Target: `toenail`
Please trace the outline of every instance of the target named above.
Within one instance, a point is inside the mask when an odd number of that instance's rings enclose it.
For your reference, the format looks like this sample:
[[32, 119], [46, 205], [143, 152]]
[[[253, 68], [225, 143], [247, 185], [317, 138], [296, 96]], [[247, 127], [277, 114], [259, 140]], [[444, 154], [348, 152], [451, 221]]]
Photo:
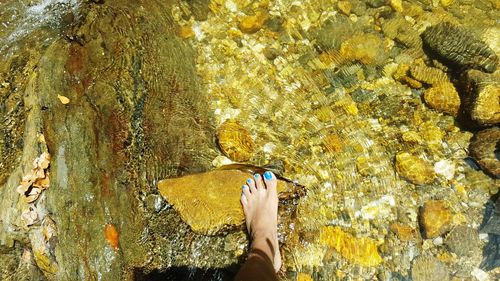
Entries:
[[243, 184], [242, 189], [244, 189], [248, 186], [244, 185]]
[[260, 176], [258, 173], [254, 175], [254, 176], [257, 180]]
[[264, 178], [267, 180], [271, 180], [272, 178], [272, 173], [270, 171], [266, 171], [264, 174]]
[[251, 179], [247, 179], [247, 183], [251, 184], [250, 183], [253, 181]]

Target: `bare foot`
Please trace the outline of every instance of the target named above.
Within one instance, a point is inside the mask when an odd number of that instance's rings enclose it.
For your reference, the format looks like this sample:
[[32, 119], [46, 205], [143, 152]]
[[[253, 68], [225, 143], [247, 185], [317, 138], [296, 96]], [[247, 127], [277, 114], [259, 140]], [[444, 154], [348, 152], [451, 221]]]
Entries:
[[277, 180], [273, 173], [268, 171], [263, 174], [264, 182], [261, 175], [255, 174], [253, 179], [248, 179], [246, 185], [243, 185], [243, 190], [241, 200], [245, 216], [247, 229], [251, 237], [252, 241], [251, 247], [265, 252], [273, 262], [275, 271], [279, 271], [281, 264], [281, 258], [279, 250], [279, 245], [277, 237], [277, 215], [278, 207], [277, 184]]

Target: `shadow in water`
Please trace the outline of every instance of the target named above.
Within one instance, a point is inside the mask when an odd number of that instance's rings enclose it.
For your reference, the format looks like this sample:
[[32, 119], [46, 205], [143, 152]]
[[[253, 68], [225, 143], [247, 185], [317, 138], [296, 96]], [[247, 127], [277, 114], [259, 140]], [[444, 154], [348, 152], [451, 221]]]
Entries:
[[484, 247], [483, 256], [483, 260], [480, 266], [483, 270], [487, 270], [488, 271], [500, 266], [500, 192], [491, 197], [490, 199], [486, 204], [485, 208], [485, 212], [483, 222], [480, 229], [480, 232], [488, 234], [489, 240], [488, 244]]
[[139, 269], [134, 272], [134, 280], [139, 281], [230, 281], [234, 280], [235, 275], [240, 267], [240, 265], [234, 265], [226, 268], [214, 269], [205, 269], [190, 267], [171, 267], [164, 271], [155, 270], [151, 272], [147, 273], [144, 272]]

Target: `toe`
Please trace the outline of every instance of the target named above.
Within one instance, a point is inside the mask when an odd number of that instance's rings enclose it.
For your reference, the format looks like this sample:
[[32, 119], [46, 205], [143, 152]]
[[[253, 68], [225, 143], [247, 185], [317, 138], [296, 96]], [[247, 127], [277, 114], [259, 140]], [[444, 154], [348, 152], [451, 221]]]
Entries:
[[259, 189], [264, 189], [264, 183], [263, 183], [261, 175], [257, 173], [257, 174], [254, 175], [254, 179], [256, 186], [256, 187], [259, 191]]
[[255, 181], [253, 179], [249, 178], [248, 180], [247, 178], [246, 185], [250, 187], [250, 189], [251, 191], [253, 187], [254, 190], [256, 188]]
[[240, 199], [240, 201], [242, 205], [244, 210], [246, 210], [246, 209], [248, 205], [248, 201], [246, 195], [244, 193], [243, 191]]
[[249, 201], [251, 195], [250, 190], [251, 187], [246, 186], [248, 185], [243, 185], [242, 190], [243, 196], [244, 194], [247, 200], [248, 203], [248, 199]]
[[264, 174], [264, 179], [266, 186], [267, 190], [271, 193], [269, 194], [276, 194], [277, 192], [277, 180], [274, 174], [270, 171], [266, 171]]

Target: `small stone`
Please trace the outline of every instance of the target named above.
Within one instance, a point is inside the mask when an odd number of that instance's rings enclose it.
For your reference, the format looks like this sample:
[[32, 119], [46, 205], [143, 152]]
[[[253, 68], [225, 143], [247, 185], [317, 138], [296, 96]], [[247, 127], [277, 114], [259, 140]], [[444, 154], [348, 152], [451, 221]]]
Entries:
[[390, 230], [397, 235], [400, 240], [405, 241], [410, 241], [415, 240], [416, 236], [416, 230], [411, 227], [407, 225], [400, 223], [392, 223], [390, 226]]
[[461, 102], [460, 98], [452, 83], [446, 82], [441, 82], [426, 90], [424, 94], [424, 99], [427, 105], [432, 108], [438, 111], [457, 117]]
[[256, 15], [248, 16], [243, 17], [240, 21], [238, 25], [238, 28], [244, 33], [252, 34], [258, 31], [262, 28], [264, 24], [267, 19], [266, 15], [262, 13], [257, 13]]
[[434, 180], [436, 176], [431, 165], [429, 163], [418, 157], [405, 152], [396, 155], [396, 162], [395, 164], [397, 172], [402, 176], [411, 182], [415, 184], [426, 184], [430, 183]]
[[440, 2], [443, 7], [447, 7], [451, 5], [456, 1], [454, 0], [440, 0]]
[[254, 152], [254, 143], [250, 134], [244, 127], [234, 120], [226, 120], [217, 130], [218, 143], [223, 153], [228, 156], [231, 160], [236, 161], [245, 161], [249, 160], [252, 156]]
[[343, 146], [342, 142], [338, 136], [333, 134], [330, 134], [325, 137], [323, 141], [323, 144], [327, 152], [334, 154], [337, 153], [341, 152], [343, 150]]
[[389, 3], [392, 8], [397, 12], [401, 13], [403, 10], [402, 0], [389, 0]]
[[194, 36], [194, 32], [192, 28], [193, 27], [187, 26], [181, 26], [179, 29], [179, 36], [184, 39], [186, 39]]
[[65, 105], [69, 103], [70, 101], [70, 99], [65, 96], [59, 95], [57, 96], [61, 103]]
[[300, 272], [298, 275], [296, 280], [299, 281], [313, 281], [313, 278], [309, 275], [305, 273]]
[[339, 1], [337, 5], [340, 11], [346, 15], [349, 15], [351, 12], [352, 6], [350, 2], [346, 1]]
[[342, 255], [346, 259], [360, 265], [369, 267], [378, 265], [383, 261], [378, 251], [376, 243], [372, 239], [364, 237], [360, 238], [357, 238], [348, 233], [344, 232], [340, 227], [325, 226], [320, 233], [320, 242], [334, 249]]
[[452, 180], [454, 178], [455, 174], [455, 167], [454, 163], [450, 160], [441, 160], [435, 163], [434, 165], [434, 169], [435, 173], [442, 176], [446, 179], [448, 180]]
[[411, 275], [413, 281], [446, 281], [450, 280], [449, 273], [447, 266], [434, 257], [432, 256], [427, 256], [419, 255], [414, 261], [412, 266]]
[[423, 207], [420, 208], [419, 217], [420, 226], [424, 236], [427, 239], [435, 238], [443, 234], [449, 230], [450, 225], [452, 221], [452, 214], [446, 206], [443, 200], [430, 200], [425, 203]]
[[451, 251], [459, 256], [470, 257], [475, 253], [480, 253], [480, 245], [479, 234], [477, 230], [473, 228], [467, 226], [461, 225], [457, 225], [446, 237], [445, 243]]

